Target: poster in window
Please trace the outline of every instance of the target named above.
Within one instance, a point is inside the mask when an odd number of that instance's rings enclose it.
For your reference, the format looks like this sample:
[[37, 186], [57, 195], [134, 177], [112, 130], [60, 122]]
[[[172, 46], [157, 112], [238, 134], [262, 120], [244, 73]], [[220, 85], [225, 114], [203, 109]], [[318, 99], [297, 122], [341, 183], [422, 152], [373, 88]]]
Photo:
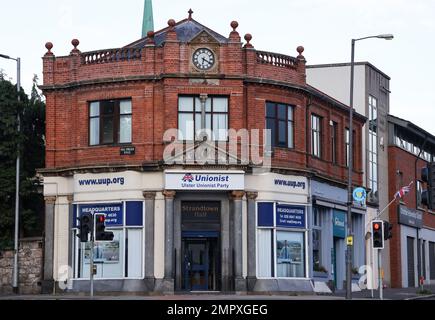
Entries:
[[[99, 263], [119, 263], [120, 251], [119, 241], [111, 241], [113, 242], [108, 242], [94, 243], [94, 262]], [[86, 263], [89, 263], [90, 255], [90, 251], [91, 247], [88, 241], [85, 246], [84, 259]]]

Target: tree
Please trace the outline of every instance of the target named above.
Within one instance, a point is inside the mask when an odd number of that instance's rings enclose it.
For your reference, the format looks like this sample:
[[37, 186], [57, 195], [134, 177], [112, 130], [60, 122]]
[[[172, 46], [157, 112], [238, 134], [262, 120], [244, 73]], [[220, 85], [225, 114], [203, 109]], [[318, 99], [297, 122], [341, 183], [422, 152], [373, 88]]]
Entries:
[[[5, 79], [2, 73], [0, 79], [0, 248], [11, 248], [13, 241], [15, 201], [16, 159], [18, 150], [21, 157], [20, 180], [20, 227], [21, 235], [28, 236], [42, 235], [43, 197], [38, 191], [40, 182], [36, 175], [36, 169], [44, 167], [44, 158], [45, 110], [45, 104], [37, 91], [37, 80], [35, 76], [32, 92], [30, 99], [21, 88], [20, 94], [20, 102], [18, 102], [18, 94], [15, 85]], [[17, 115], [19, 111], [21, 115], [21, 131], [17, 133]]]

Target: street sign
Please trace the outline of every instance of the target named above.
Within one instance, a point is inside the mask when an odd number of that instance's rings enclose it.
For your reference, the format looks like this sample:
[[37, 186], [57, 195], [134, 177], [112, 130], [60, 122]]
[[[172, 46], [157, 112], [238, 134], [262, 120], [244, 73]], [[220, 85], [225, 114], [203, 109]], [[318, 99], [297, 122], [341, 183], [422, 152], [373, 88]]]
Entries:
[[354, 201], [359, 202], [364, 202], [367, 196], [367, 193], [365, 189], [361, 187], [354, 189], [353, 193], [353, 197]]

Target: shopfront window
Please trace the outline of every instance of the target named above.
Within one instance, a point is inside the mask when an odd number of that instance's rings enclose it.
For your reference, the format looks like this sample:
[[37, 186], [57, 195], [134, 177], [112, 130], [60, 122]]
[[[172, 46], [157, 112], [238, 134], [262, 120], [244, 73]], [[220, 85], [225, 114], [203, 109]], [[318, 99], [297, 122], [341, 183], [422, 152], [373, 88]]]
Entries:
[[277, 264], [277, 277], [305, 277], [304, 271], [305, 267], [304, 258], [304, 254], [303, 250], [304, 246], [304, 240], [303, 233], [299, 232], [278, 231], [276, 232]]
[[313, 262], [313, 267], [314, 271], [323, 271], [323, 267], [321, 261], [321, 211], [318, 207], [313, 207], [313, 217], [312, 236], [313, 246], [312, 244]]
[[90, 267], [91, 249], [90, 242], [82, 243], [76, 236], [78, 232], [79, 217], [85, 212], [92, 213], [106, 213], [106, 231], [113, 232], [114, 237], [113, 241], [105, 242], [94, 242], [94, 265], [96, 269], [95, 279], [112, 279], [133, 278], [135, 279], [143, 277], [143, 253], [144, 249], [143, 208], [143, 201], [126, 201], [128, 202], [110, 203], [82, 204], [74, 205], [73, 214], [74, 227], [72, 230], [74, 242], [73, 245], [75, 272], [75, 279], [89, 279], [90, 273]]
[[258, 227], [257, 234], [257, 248], [258, 252], [257, 257], [258, 276], [265, 278], [302, 278], [306, 276], [305, 250], [305, 208], [300, 206], [295, 206], [280, 204], [270, 203], [258, 203], [258, 218], [257, 223]]

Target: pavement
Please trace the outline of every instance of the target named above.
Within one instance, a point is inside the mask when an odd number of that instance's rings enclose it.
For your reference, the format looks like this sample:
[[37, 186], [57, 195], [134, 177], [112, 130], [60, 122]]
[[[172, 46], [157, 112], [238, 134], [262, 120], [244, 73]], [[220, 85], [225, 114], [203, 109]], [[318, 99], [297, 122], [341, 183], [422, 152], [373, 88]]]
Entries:
[[[193, 301], [207, 301], [220, 300], [224, 301], [251, 300], [255, 301], [266, 300], [345, 300], [345, 291], [337, 291], [331, 295], [263, 295], [241, 294], [182, 294], [153, 296], [131, 295], [95, 295], [93, 300], [140, 300]], [[428, 290], [432, 293], [423, 295], [417, 293], [418, 288], [409, 288], [397, 289], [387, 288], [383, 290], [383, 296], [384, 300], [435, 300], [435, 285], [430, 286], [425, 286], [424, 289]], [[83, 294], [47, 295], [6, 295], [0, 296], [0, 300], [90, 300], [89, 296]], [[379, 300], [379, 290], [373, 290], [373, 298], [371, 290], [366, 290], [359, 292], [352, 292], [352, 300]]]
[[[427, 285], [423, 287], [432, 293], [418, 294], [419, 288], [387, 288], [383, 289], [383, 299], [388, 300], [435, 300], [435, 285]], [[379, 290], [373, 290], [373, 297], [371, 290], [365, 290], [358, 292], [352, 292], [352, 298], [357, 299], [368, 299], [375, 300], [380, 298]], [[344, 298], [346, 294], [345, 291], [336, 291], [334, 294], [335, 296]]]

